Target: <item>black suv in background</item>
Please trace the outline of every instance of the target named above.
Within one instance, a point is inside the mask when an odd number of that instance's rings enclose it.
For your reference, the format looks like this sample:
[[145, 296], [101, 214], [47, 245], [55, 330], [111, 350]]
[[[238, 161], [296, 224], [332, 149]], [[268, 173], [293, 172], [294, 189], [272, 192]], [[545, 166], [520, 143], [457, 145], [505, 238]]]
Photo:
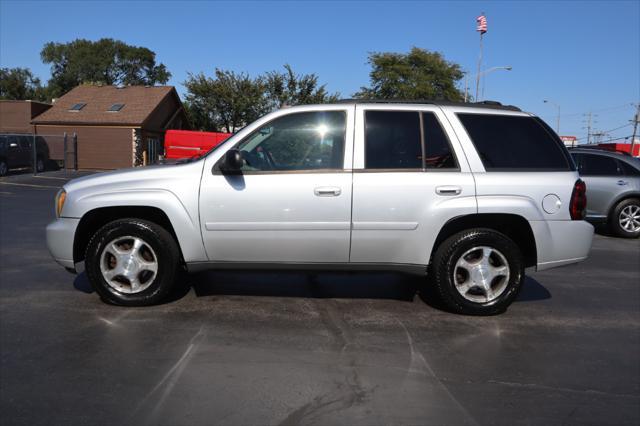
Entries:
[[[0, 135], [0, 176], [6, 175], [10, 169], [28, 167], [33, 167], [33, 152], [32, 145], [34, 139], [32, 135], [6, 135]], [[49, 159], [49, 148], [44, 138], [40, 136], [36, 136], [35, 140], [36, 144], [36, 162], [35, 167], [38, 172], [43, 172]]]

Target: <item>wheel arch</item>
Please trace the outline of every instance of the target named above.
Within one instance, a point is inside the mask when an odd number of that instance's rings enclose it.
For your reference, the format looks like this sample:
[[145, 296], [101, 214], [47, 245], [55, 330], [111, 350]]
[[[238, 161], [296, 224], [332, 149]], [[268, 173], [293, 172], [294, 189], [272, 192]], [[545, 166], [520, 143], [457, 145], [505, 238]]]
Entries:
[[[618, 195], [611, 204], [607, 213], [607, 219], [610, 220], [614, 211], [618, 204], [628, 199], [633, 198], [640, 199], [640, 192], [634, 192], [629, 192]], [[588, 194], [587, 192], [587, 198]], [[588, 198], [587, 199], [588, 204]]]
[[159, 208], [148, 206], [111, 206], [96, 208], [83, 215], [76, 229], [73, 246], [73, 257], [74, 263], [82, 262], [85, 258], [85, 252], [88, 244], [92, 237], [100, 228], [108, 223], [118, 219], [129, 218], [133, 218], [147, 220], [153, 222], [166, 229], [176, 241], [180, 250], [180, 256], [182, 261], [184, 259], [177, 235], [171, 221], [165, 212]]
[[524, 259], [525, 267], [537, 266], [537, 250], [535, 236], [529, 223], [524, 217], [514, 214], [486, 213], [480, 213], [461, 216], [449, 220], [441, 229], [434, 242], [431, 252], [432, 259], [441, 243], [451, 236], [459, 232], [472, 228], [488, 228], [499, 232], [505, 235], [514, 241], [521, 248]]

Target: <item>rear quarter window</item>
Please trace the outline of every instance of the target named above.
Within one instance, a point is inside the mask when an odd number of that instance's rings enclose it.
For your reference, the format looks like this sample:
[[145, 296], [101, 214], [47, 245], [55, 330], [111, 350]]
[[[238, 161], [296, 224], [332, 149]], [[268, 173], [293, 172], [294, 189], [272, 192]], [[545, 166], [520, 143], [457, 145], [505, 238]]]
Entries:
[[575, 167], [561, 141], [545, 123], [538, 118], [521, 116], [483, 114], [457, 113], [458, 117], [465, 128], [477, 151], [482, 161], [486, 171], [573, 171]]
[[634, 164], [633, 165], [624, 161], [620, 160], [618, 160], [624, 175], [626, 176], [630, 176], [639, 177], [640, 175], [640, 160], [636, 159], [634, 159], [630, 161]]

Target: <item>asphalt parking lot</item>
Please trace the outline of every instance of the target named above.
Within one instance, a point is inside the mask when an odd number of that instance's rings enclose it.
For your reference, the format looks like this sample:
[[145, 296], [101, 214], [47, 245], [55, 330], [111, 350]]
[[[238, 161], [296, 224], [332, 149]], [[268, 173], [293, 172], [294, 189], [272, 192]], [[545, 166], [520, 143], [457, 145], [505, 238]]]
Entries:
[[518, 301], [503, 315], [483, 318], [458, 316], [441, 311], [419, 290], [420, 279], [392, 273], [325, 274], [238, 272], [208, 272], [189, 277], [188, 286], [169, 303], [149, 308], [122, 308], [102, 304], [83, 274], [74, 276], [53, 262], [45, 248], [44, 228], [53, 217], [53, 195], [72, 173], [54, 172], [41, 177], [19, 174], [0, 179], [0, 423], [9, 425], [74, 424], [111, 425], [267, 425], [395, 425], [404, 424], [499, 425], [640, 424], [640, 242], [596, 235], [590, 259], [584, 263], [529, 275]]

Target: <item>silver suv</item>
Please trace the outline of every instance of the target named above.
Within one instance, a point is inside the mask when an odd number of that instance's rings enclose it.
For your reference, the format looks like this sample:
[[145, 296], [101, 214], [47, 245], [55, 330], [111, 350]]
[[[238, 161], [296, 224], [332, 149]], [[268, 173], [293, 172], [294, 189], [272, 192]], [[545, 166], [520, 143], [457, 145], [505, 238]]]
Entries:
[[588, 192], [587, 220], [606, 223], [613, 233], [621, 237], [636, 238], [640, 237], [640, 159], [610, 151], [584, 148], [570, 150], [580, 174], [587, 184]]
[[330, 105], [300, 106], [276, 111], [249, 125], [204, 156], [182, 164], [148, 167], [101, 174], [69, 181], [55, 198], [57, 219], [47, 227], [48, 248], [57, 262], [73, 271], [83, 261], [89, 279], [104, 301], [122, 305], [146, 305], [160, 302], [169, 293], [180, 268], [195, 271], [206, 269], [291, 268], [321, 270], [396, 270], [425, 276], [451, 311], [469, 314], [493, 314], [506, 310], [522, 286], [526, 266], [542, 270], [585, 260], [590, 249], [594, 228], [584, 220], [585, 187], [567, 150], [554, 132], [536, 116], [499, 104], [463, 104], [348, 101]]

